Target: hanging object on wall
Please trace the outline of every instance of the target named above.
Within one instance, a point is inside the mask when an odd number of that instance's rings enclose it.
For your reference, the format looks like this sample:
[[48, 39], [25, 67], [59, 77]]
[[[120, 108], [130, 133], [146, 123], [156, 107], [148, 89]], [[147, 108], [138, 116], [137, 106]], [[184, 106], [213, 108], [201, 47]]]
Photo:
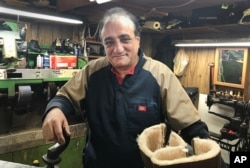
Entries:
[[20, 37], [23, 41], [26, 40], [27, 25], [25, 24], [21, 26], [20, 24], [20, 30], [19, 31]]
[[161, 27], [161, 23], [157, 21], [146, 21], [142, 27], [145, 28], [156, 30], [159, 30]]
[[173, 61], [174, 63], [174, 73], [177, 77], [181, 77], [184, 73], [186, 69], [189, 62], [189, 58], [187, 54], [185, 53], [184, 49], [180, 49], [177, 53]]
[[170, 29], [180, 24], [181, 22], [182, 24], [182, 21], [178, 19], [174, 19], [169, 21], [168, 22], [168, 23], [166, 27], [166, 29]]
[[[243, 15], [239, 21], [239, 22], [238, 22], [239, 24], [248, 23], [250, 22], [250, 19], [249, 19], [250, 18], [250, 8], [246, 9], [245, 11], [243, 11]], [[245, 20], [247, 20], [246, 18], [248, 18], [248, 21], [245, 21]], [[244, 20], [244, 21], [243, 21]]]

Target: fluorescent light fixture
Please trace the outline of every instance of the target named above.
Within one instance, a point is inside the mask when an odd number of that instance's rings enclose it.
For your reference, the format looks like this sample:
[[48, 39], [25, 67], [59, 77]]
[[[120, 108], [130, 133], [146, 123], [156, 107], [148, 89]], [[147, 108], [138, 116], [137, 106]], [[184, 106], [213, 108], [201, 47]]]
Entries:
[[94, 1], [98, 4], [106, 3], [111, 1], [113, 0], [89, 0], [90, 2], [94, 2]]
[[100, 4], [112, 1], [113, 0], [96, 0], [97, 3]]
[[12, 15], [22, 16], [26, 17], [39, 19], [53, 21], [66, 23], [75, 24], [83, 24], [83, 21], [79, 20], [66, 18], [62, 17], [48, 15], [36, 13], [24, 11], [8, 8], [4, 7], [0, 7], [0, 13], [2, 13]]
[[250, 42], [222, 42], [224, 43], [220, 42], [222, 43], [178, 43], [174, 45], [177, 47], [248, 47], [250, 46]]
[[250, 39], [248, 38], [240, 38], [236, 39], [204, 39], [194, 40], [196, 39], [190, 40], [179, 40], [173, 41], [173, 44], [177, 47], [250, 47]]

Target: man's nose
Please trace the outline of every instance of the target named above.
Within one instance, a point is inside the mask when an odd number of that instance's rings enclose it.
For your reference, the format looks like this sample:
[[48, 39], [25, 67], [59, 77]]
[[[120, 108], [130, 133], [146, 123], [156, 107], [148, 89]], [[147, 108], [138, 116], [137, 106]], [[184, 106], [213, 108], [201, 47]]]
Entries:
[[119, 52], [118, 53], [123, 51], [123, 44], [119, 41], [118, 40], [115, 44], [114, 49], [115, 52]]

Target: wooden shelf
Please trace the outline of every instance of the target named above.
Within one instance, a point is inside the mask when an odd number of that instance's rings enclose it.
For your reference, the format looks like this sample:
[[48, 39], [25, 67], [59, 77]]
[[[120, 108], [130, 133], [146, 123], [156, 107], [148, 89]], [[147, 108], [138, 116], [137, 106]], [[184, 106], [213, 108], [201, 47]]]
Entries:
[[245, 94], [244, 93], [244, 89], [231, 87], [218, 85], [213, 86], [215, 87], [215, 90], [221, 94], [221, 97], [224, 97], [226, 99], [230, 99], [234, 100], [243, 101], [247, 100], [247, 98]]
[[146, 29], [144, 28], [142, 32], [146, 32], [148, 33], [169, 35], [177, 37], [185, 37], [196, 38], [203, 37], [218, 38], [218, 34], [221, 37], [230, 38], [234, 37], [241, 38], [245, 38], [249, 36], [250, 30], [250, 23], [246, 23], [242, 24], [232, 24], [218, 25], [214, 25], [195, 27], [190, 27], [179, 29], [160, 30]]

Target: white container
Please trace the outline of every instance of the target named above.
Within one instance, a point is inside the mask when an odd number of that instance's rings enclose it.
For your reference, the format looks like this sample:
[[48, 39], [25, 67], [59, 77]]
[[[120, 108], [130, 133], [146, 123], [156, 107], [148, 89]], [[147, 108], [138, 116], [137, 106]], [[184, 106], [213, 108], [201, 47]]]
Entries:
[[38, 69], [43, 68], [43, 57], [40, 55], [38, 55], [36, 61], [36, 66]]
[[6, 69], [0, 69], [0, 79], [7, 79], [7, 73]]

